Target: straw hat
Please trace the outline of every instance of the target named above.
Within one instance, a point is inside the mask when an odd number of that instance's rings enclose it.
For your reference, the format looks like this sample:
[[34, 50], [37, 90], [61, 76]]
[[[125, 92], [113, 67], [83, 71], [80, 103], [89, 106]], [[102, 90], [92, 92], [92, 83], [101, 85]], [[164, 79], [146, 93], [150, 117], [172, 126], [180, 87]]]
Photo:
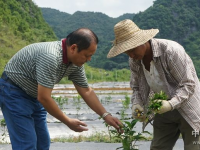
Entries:
[[126, 19], [122, 21], [121, 21], [114, 26], [115, 38], [114, 43], [113, 41], [113, 46], [110, 50], [107, 56], [109, 58], [116, 56], [128, 50], [132, 49], [141, 45], [145, 43], [154, 37], [159, 31], [158, 29], [142, 30], [131, 20], [127, 19]]

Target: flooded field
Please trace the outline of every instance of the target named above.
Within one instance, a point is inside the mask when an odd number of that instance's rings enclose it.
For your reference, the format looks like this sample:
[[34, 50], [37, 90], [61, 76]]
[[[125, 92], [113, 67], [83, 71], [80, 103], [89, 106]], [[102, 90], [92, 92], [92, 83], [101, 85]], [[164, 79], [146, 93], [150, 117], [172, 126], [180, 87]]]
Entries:
[[[63, 85], [59, 84], [60, 85], [55, 85], [54, 89], [52, 93], [52, 97], [54, 98], [58, 105], [66, 115], [72, 118], [76, 118], [86, 123], [89, 130], [81, 133], [78, 133], [71, 130], [65, 125], [50, 115], [49, 114], [47, 118], [49, 131], [51, 139], [56, 138], [62, 137], [80, 136], [80, 135], [84, 136], [88, 136], [97, 132], [108, 133], [108, 129], [103, 122], [95, 112], [89, 108], [81, 97], [80, 97], [72, 84]], [[131, 104], [130, 99], [132, 91], [129, 86], [129, 82], [103, 82], [101, 83], [96, 83], [90, 85], [94, 90], [103, 106], [105, 107], [107, 111], [111, 113], [114, 116], [122, 120], [127, 119], [131, 120]], [[142, 131], [142, 125], [139, 121], [136, 125], [135, 129], [138, 133]], [[1, 142], [5, 142], [9, 143], [9, 139], [8, 135], [5, 137], [1, 136]], [[152, 127], [149, 123], [145, 130], [152, 133]], [[4, 130], [1, 126], [0, 134], [3, 135]], [[0, 119], [4, 118], [3, 117], [1, 111], [0, 112]], [[89, 145], [87, 146], [90, 147], [88, 142], [81, 144], [85, 145]], [[115, 147], [119, 146], [120, 143], [112, 145]], [[148, 141], [146, 146], [151, 146]], [[4, 147], [11, 147], [8, 145], [4, 145]], [[57, 142], [55, 145], [59, 147]], [[9, 148], [6, 149], [9, 150]], [[1, 150], [1, 145], [0, 149]], [[117, 148], [112, 148], [115, 149]]]
[[[72, 131], [66, 126], [58, 120], [53, 117], [49, 114], [47, 120], [51, 138], [69, 136], [73, 135], [74, 136], [82, 134], [87, 135], [91, 134], [95, 131], [107, 131], [107, 129], [103, 123], [103, 119], [99, 119], [99, 117], [94, 111], [89, 108], [81, 97], [80, 97], [75, 89], [73, 84], [68, 84], [64, 85], [58, 84], [57, 86], [56, 84], [52, 93], [52, 97], [54, 98], [58, 105], [66, 115], [72, 118], [76, 118], [81, 120], [88, 124], [89, 131], [81, 133], [77, 133], [73, 131]], [[127, 97], [130, 101], [131, 90], [129, 87], [129, 82], [104, 82], [100, 83], [90, 84], [90, 85], [94, 90], [103, 106], [110, 112], [113, 114], [111, 115], [118, 117], [119, 119], [124, 118], [131, 117], [131, 111], [129, 105], [126, 109], [123, 109], [123, 102]], [[0, 119], [4, 118], [3, 117], [2, 113], [0, 111]], [[0, 132], [2, 133], [2, 129]]]
[[[107, 132], [107, 128], [103, 122], [95, 112], [88, 107], [84, 101], [78, 94], [73, 85], [56, 85], [53, 91], [52, 95], [57, 102], [59, 106], [63, 111], [65, 114], [72, 118], [76, 118], [80, 120], [85, 122], [88, 125], [89, 131], [81, 133], [76, 133], [67, 129], [67, 127], [62, 124], [58, 124], [59, 121], [54, 118], [50, 116], [48, 118], [48, 124], [51, 135], [51, 139], [59, 136], [63, 136], [90, 135], [97, 131], [99, 132], [103, 132], [101, 131]], [[130, 119], [131, 117], [131, 104], [130, 99], [132, 91], [129, 86], [129, 82], [104, 82], [100, 83], [96, 83], [90, 85], [94, 90], [103, 106], [105, 107], [107, 111], [111, 113], [114, 116], [120, 119]], [[138, 132], [141, 132], [142, 126], [139, 122], [137, 128]], [[59, 128], [59, 132], [58, 129], [56, 133], [52, 131], [57, 129], [55, 128]], [[62, 132], [66, 130], [68, 131], [64, 132]], [[152, 129], [150, 129], [151, 133]], [[126, 104], [124, 103], [127, 102]], [[56, 121], [56, 126], [55, 124]]]

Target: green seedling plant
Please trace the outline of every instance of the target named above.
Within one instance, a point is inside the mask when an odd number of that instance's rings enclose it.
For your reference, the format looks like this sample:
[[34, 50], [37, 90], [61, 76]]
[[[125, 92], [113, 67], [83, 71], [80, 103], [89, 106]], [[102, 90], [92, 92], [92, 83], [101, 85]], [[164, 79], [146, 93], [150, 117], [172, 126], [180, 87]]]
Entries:
[[162, 101], [155, 101], [159, 99], [160, 100], [167, 100], [168, 98], [166, 94], [164, 93], [166, 92], [160, 91], [159, 93], [155, 93], [154, 95], [150, 100], [150, 106], [149, 104], [147, 115], [151, 114], [152, 113], [159, 111], [162, 105]]
[[125, 115], [125, 109], [121, 109], [120, 114], [121, 120], [125, 120], [126, 113]]
[[136, 145], [136, 142], [139, 140], [147, 140], [143, 134], [143, 133], [147, 133], [150, 134], [149, 132], [145, 131], [142, 133], [137, 133], [134, 129], [135, 126], [138, 121], [139, 120], [134, 119], [133, 120], [129, 122], [130, 121], [121, 121], [123, 125], [122, 125], [121, 129], [125, 132], [121, 133], [120, 133], [116, 130], [106, 124], [106, 125], [108, 128], [110, 133], [108, 134], [110, 134], [110, 138], [116, 138], [118, 140], [122, 142], [122, 147], [118, 147], [116, 150], [120, 149], [127, 150], [140, 150], [138, 149], [138, 145]]
[[125, 98], [125, 100], [122, 100], [122, 103], [123, 107], [120, 114], [121, 116], [121, 120], [127, 119], [124, 117], [126, 116], [125, 112], [129, 107], [130, 102], [130, 98], [126, 93]]
[[126, 99], [122, 101], [123, 107], [126, 109], [128, 109], [130, 102], [130, 98], [126, 93], [125, 98]]
[[76, 115], [78, 119], [80, 108], [81, 110], [81, 96], [79, 95], [75, 97], [73, 97], [73, 100], [76, 107], [76, 113], [77, 111]]
[[0, 120], [0, 125], [3, 129], [2, 128], [3, 131], [1, 140], [4, 141], [8, 134], [7, 128], [6, 125], [5, 119], [4, 118]]
[[106, 97], [105, 98], [105, 104], [109, 104], [110, 100], [111, 102], [112, 97], [110, 95]]
[[66, 97], [60, 97], [62, 96], [56, 97], [52, 96], [52, 97], [57, 103], [60, 109], [64, 109], [64, 104], [68, 104], [68, 98]]

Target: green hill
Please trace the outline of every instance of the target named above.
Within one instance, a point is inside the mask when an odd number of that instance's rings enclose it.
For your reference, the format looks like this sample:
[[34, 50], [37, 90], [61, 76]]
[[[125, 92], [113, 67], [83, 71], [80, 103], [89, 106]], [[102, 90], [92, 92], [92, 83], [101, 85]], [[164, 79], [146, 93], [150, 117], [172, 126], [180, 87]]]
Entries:
[[8, 60], [20, 49], [27, 44], [42, 41], [46, 41], [53, 40], [57, 39], [57, 38], [52, 29], [45, 21], [43, 18], [40, 8], [33, 4], [32, 0], [0, 0], [0, 54], [0, 73], [2, 72], [5, 65]]
[[[30, 0], [10, 0], [8, 1], [4, 0], [0, 0], [0, 58], [0, 75], [3, 70], [5, 65], [12, 56], [20, 49], [28, 44], [38, 42], [51, 41], [59, 39], [64, 37], [67, 35], [66, 31], [64, 36], [59, 38], [57, 37], [51, 27], [47, 24], [42, 15], [41, 9]], [[92, 68], [86, 65], [86, 74], [90, 82], [99, 81], [128, 81], [130, 76], [123, 77], [122, 74], [125, 73], [130, 74], [128, 70], [116, 70], [112, 72], [110, 71], [106, 71], [102, 69], [98, 69]], [[58, 12], [59, 18], [56, 14], [57, 10], [53, 11], [49, 11], [50, 15], [54, 16], [53, 21], [51, 17], [50, 20], [52, 23], [58, 24], [60, 17], [65, 17], [67, 13], [63, 13]], [[62, 83], [67, 83], [66, 79], [62, 79]], [[77, 12], [77, 20], [79, 17], [79, 12]], [[63, 29], [61, 26], [57, 29]], [[97, 73], [99, 72], [104, 74]], [[61, 34], [63, 31], [61, 30]]]
[[111, 18], [106, 15], [101, 13], [89, 12], [82, 12], [78, 11], [72, 15], [53, 9], [47, 8], [42, 8], [42, 12], [45, 19], [53, 29], [58, 38], [62, 38], [72, 31], [80, 27], [86, 27], [90, 28], [99, 36], [100, 42], [97, 51], [89, 65], [94, 67], [101, 68], [108, 70], [126, 68], [128, 68], [127, 56], [122, 55], [109, 59], [105, 58], [108, 52], [112, 45], [112, 40], [114, 39], [114, 35], [113, 28], [116, 23], [124, 19], [132, 19], [141, 29], [145, 29], [158, 28], [160, 31], [156, 37], [170, 39], [178, 42], [184, 46], [187, 52], [193, 60], [199, 77], [200, 75], [200, 11], [200, 0], [156, 0], [153, 5], [143, 12], [140, 12], [136, 14], [125, 14], [117, 18]]
[[[99, 12], [82, 12], [78, 11], [71, 15], [67, 13], [61, 12], [57, 10], [49, 8], [41, 8], [44, 18], [49, 24], [53, 29], [55, 33], [59, 39], [66, 37], [66, 35], [77, 29], [82, 27], [86, 27], [91, 29], [96, 33], [99, 38], [99, 43], [98, 48], [95, 54], [92, 58], [92, 60], [87, 64], [89, 65], [96, 68], [102, 68], [107, 70], [118, 69], [128, 68], [128, 64], [127, 59], [129, 58], [125, 55], [122, 55], [112, 59], [107, 59], [106, 55], [111, 46], [112, 42], [114, 38], [113, 27], [116, 23], [124, 19], [132, 19], [134, 15], [135, 14], [124, 14], [117, 18], [113, 18]], [[118, 63], [116, 60], [120, 60], [122, 62]]]
[[92, 61], [88, 63], [88, 65], [99, 69], [112, 70], [128, 68], [128, 57], [123, 54], [107, 60], [106, 56], [112, 45], [112, 41], [114, 38], [113, 26], [118, 22], [125, 19], [131, 19], [143, 29], [158, 28], [160, 31], [156, 38], [163, 38], [175, 40], [184, 46], [187, 52], [193, 60], [199, 77], [200, 75], [200, 14], [200, 0], [156, 0], [153, 5], [143, 12], [140, 12], [136, 14], [124, 14], [116, 18], [112, 18], [102, 13], [96, 12], [84, 12], [76, 11], [73, 15], [49, 8], [41, 8], [41, 9], [30, 0], [0, 0], [0, 73], [1, 73], [5, 64], [19, 49], [28, 44], [36, 42], [49, 41], [60, 39], [66, 37], [66, 35], [80, 27], [87, 27], [91, 29], [96, 33], [100, 40], [96, 54], [93, 56]]
[[140, 27], [144, 29], [157, 28], [160, 30], [159, 34], [156, 36], [159, 38], [164, 38], [173, 40], [178, 42], [183, 45], [187, 52], [191, 57], [192, 58], [199, 77], [200, 77], [200, 14], [200, 1], [198, 0], [158, 0], [154, 2], [153, 6], [149, 8], [145, 11], [137, 14], [133, 17], [133, 19]]

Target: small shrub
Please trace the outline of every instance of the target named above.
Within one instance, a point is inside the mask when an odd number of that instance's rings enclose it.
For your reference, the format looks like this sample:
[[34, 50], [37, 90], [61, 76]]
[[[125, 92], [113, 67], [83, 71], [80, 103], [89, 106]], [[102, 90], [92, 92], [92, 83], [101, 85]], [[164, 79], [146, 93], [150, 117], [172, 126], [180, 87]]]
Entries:
[[127, 121], [122, 121], [123, 124], [122, 129], [125, 132], [123, 133], [118, 133], [117, 130], [111, 128], [106, 124], [107, 127], [109, 127], [110, 137], [113, 138], [117, 139], [117, 140], [121, 141], [122, 145], [123, 146], [116, 149], [120, 149], [123, 148], [123, 150], [138, 150], [138, 146], [136, 144], [137, 141], [140, 140], [147, 140], [147, 139], [142, 133], [146, 133], [150, 134], [149, 132], [145, 131], [141, 133], [137, 133], [135, 130], [133, 130], [135, 126], [138, 121], [139, 120], [133, 119], [131, 122]]

